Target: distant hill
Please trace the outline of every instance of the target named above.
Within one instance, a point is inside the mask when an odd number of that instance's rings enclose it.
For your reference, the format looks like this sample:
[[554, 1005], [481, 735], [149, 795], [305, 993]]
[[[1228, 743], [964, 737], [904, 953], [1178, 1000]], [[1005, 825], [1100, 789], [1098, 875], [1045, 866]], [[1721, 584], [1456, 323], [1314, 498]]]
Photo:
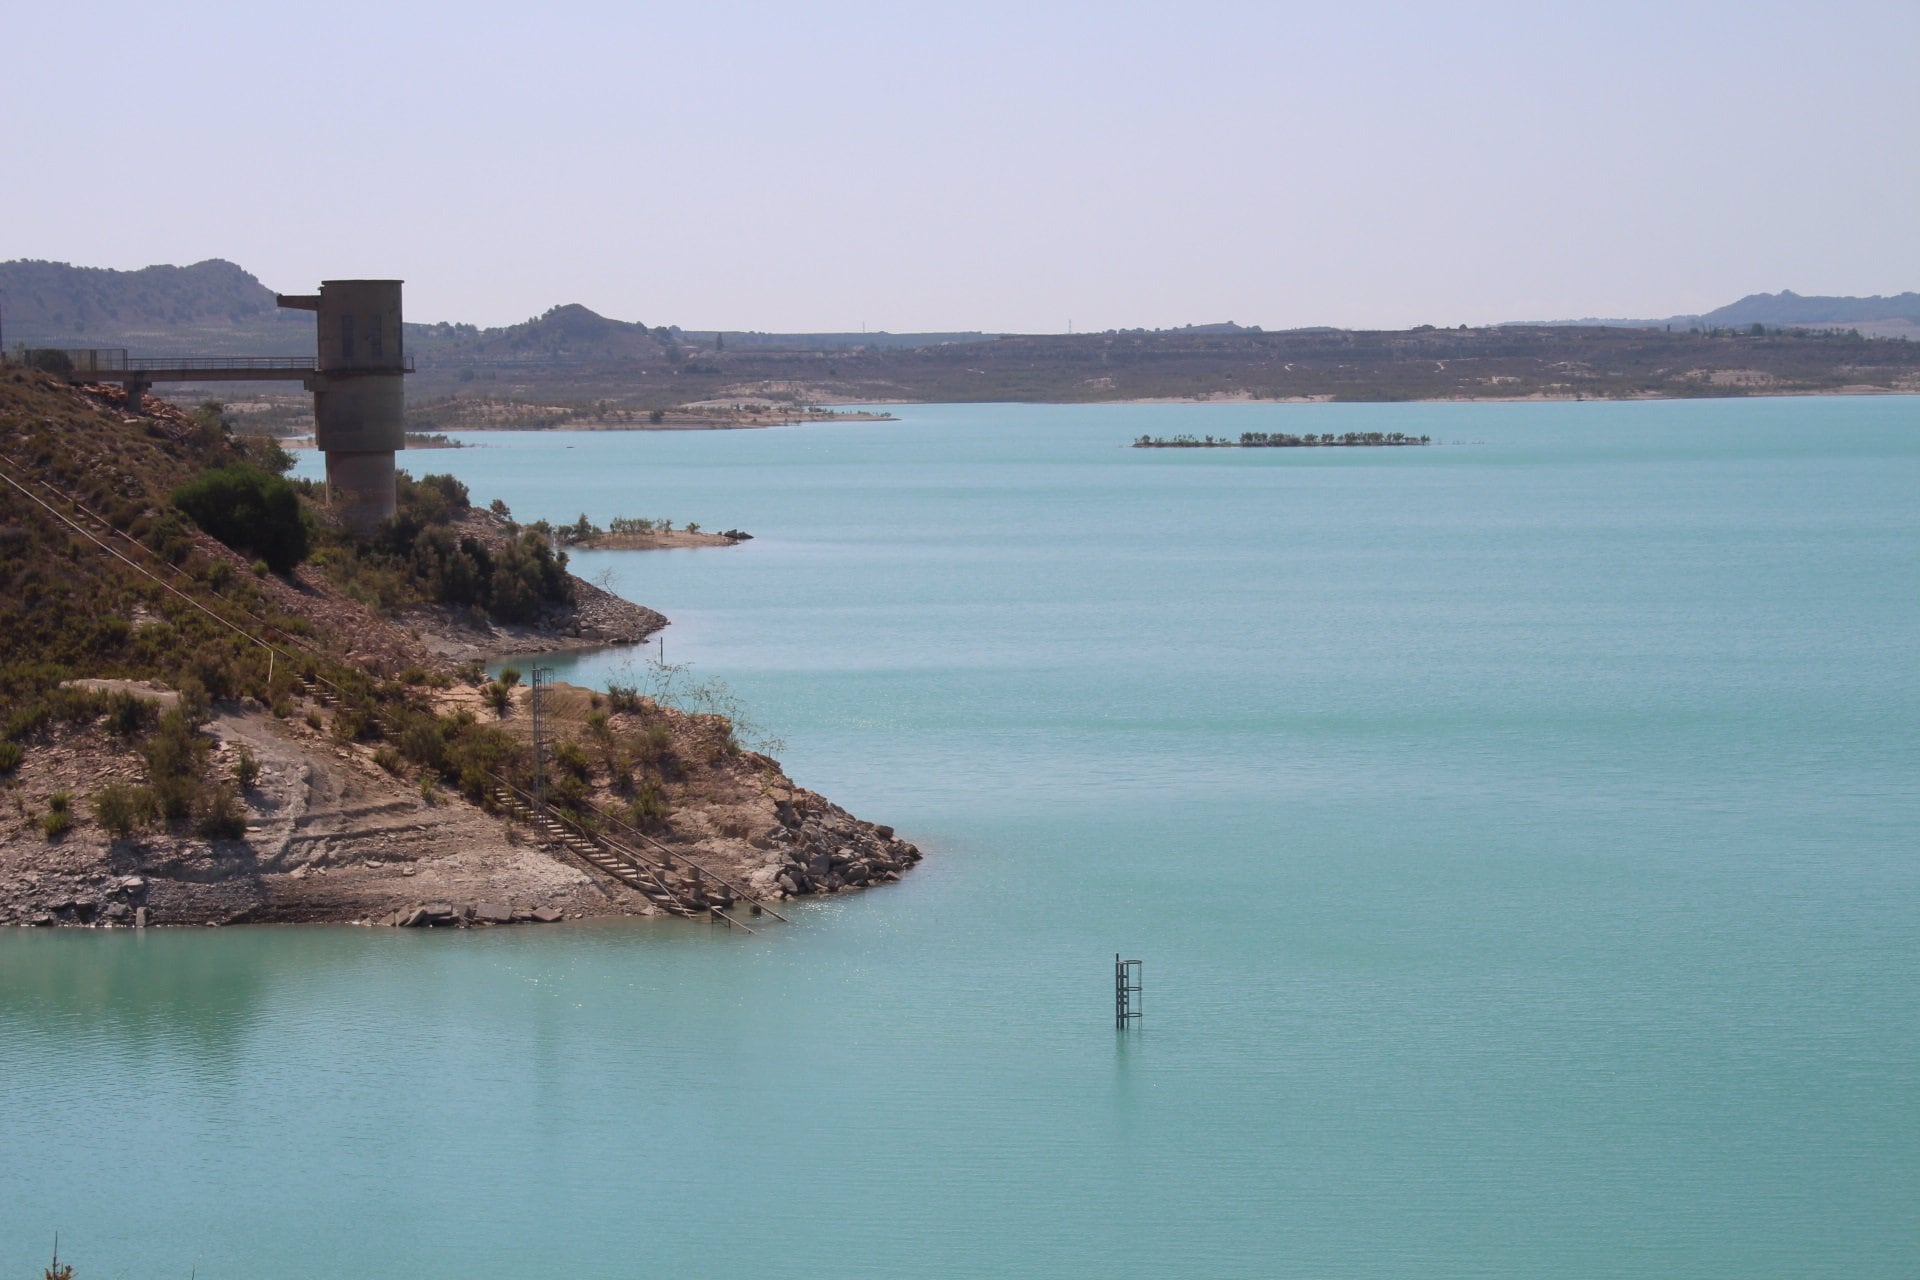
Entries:
[[685, 341], [701, 347], [718, 347], [739, 351], [747, 350], [836, 352], [863, 349], [913, 348], [942, 345], [970, 344], [995, 340], [1003, 335], [978, 331], [895, 333], [886, 331], [783, 333], [748, 331], [680, 330], [675, 329]]
[[536, 359], [636, 359], [648, 362], [664, 360], [664, 348], [673, 337], [672, 330], [652, 331], [645, 324], [609, 319], [580, 304], [564, 304], [519, 324], [482, 330], [468, 324], [406, 325], [408, 348], [422, 358], [429, 355], [461, 361], [491, 362]]
[[1514, 322], [1525, 326], [1677, 329], [1748, 328], [1757, 323], [1769, 328], [1858, 329], [1864, 336], [1920, 338], [1920, 293], [1908, 292], [1890, 296], [1803, 296], [1786, 289], [1778, 293], [1756, 293], [1706, 313], [1677, 315], [1663, 318], [1584, 318], [1572, 320]]
[[1896, 321], [1920, 326], [1920, 293], [1907, 292], [1887, 297], [1800, 296], [1790, 290], [1772, 294], [1753, 294], [1696, 318], [1703, 325], [1739, 326], [1760, 323], [1772, 327], [1850, 327], [1880, 321]]
[[225, 260], [211, 259], [184, 267], [161, 265], [130, 271], [75, 266], [50, 261], [16, 260], [0, 263], [0, 311], [5, 343], [56, 346], [124, 346], [161, 354], [192, 352], [211, 354], [300, 352], [312, 348], [313, 316], [277, 309], [272, 291], [244, 269]]

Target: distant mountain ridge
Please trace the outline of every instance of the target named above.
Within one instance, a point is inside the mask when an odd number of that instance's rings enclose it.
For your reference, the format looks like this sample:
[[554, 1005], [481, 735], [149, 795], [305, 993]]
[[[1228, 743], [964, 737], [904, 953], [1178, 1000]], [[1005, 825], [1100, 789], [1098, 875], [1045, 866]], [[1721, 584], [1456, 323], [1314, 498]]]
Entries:
[[151, 354], [269, 354], [311, 352], [313, 324], [311, 314], [277, 309], [274, 292], [238, 265], [216, 258], [185, 266], [159, 265], [128, 271], [23, 259], [0, 263], [0, 322], [5, 343], [57, 346], [121, 346], [146, 349]]
[[1755, 323], [1784, 326], [1847, 325], [1877, 321], [1904, 321], [1920, 325], [1920, 293], [1908, 292], [1890, 296], [1853, 297], [1837, 296], [1801, 296], [1787, 289], [1775, 294], [1757, 293], [1697, 317], [1703, 324], [1748, 325]]
[[1789, 290], [1774, 293], [1755, 293], [1706, 313], [1676, 315], [1659, 319], [1595, 318], [1572, 320], [1510, 322], [1521, 325], [1554, 327], [1677, 328], [1746, 328], [1758, 323], [1770, 328], [1857, 328], [1867, 336], [1920, 337], [1920, 293], [1906, 292], [1894, 295], [1852, 296], [1801, 295]]

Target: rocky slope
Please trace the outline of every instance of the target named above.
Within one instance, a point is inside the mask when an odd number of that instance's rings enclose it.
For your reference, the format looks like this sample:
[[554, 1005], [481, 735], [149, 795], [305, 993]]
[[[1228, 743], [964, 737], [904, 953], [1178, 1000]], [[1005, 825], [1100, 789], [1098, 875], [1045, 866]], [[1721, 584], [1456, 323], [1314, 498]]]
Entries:
[[[574, 606], [549, 609], [532, 625], [507, 629], [462, 612], [424, 607], [390, 619], [348, 597], [311, 565], [283, 578], [255, 573], [244, 557], [194, 531], [171, 563], [123, 531], [152, 525], [158, 493], [200, 464], [195, 424], [152, 399], [134, 415], [109, 392], [81, 393], [24, 370], [0, 368], [0, 601], [11, 624], [0, 650], [0, 923], [20, 925], [192, 925], [277, 921], [463, 924], [689, 912], [849, 890], [895, 880], [921, 856], [913, 846], [794, 784], [772, 758], [741, 748], [727, 719], [556, 685], [544, 704], [557, 804], [635, 853], [645, 874], [617, 874], [499, 800], [508, 791], [457, 763], [421, 764], [416, 735], [481, 734], [490, 768], [522, 781], [531, 725], [528, 691], [475, 683], [458, 669], [478, 654], [642, 640], [666, 619], [576, 579]], [[150, 726], [169, 705], [206, 696], [195, 671], [241, 685], [210, 703], [196, 741], [203, 787], [237, 799], [236, 829], [208, 836], [199, 817], [113, 825], [102, 798], [158, 781]], [[471, 533], [486, 537], [488, 516], [474, 513]], [[220, 638], [228, 650], [194, 652]], [[86, 513], [115, 507], [100, 523]]]

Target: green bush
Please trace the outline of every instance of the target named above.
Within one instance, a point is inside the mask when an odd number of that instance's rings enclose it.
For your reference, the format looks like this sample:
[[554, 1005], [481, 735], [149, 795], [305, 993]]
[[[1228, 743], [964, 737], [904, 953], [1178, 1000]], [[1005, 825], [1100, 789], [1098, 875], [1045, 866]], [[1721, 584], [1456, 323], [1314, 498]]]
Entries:
[[130, 738], [142, 734], [155, 718], [155, 708], [153, 703], [124, 691], [119, 691], [110, 695], [108, 700], [107, 725], [110, 731], [119, 736]]
[[481, 801], [492, 793], [495, 776], [513, 778], [515, 774], [525, 774], [519, 767], [523, 759], [523, 752], [519, 744], [501, 729], [469, 725], [450, 746], [446, 773], [472, 801]]
[[630, 808], [631, 819], [634, 825], [643, 830], [655, 829], [670, 816], [670, 808], [662, 790], [655, 780], [648, 778], [642, 782]]
[[234, 788], [228, 785], [209, 787], [201, 793], [195, 806], [195, 831], [206, 839], [238, 839], [246, 835], [245, 815]]
[[70, 795], [65, 792], [57, 792], [49, 797], [49, 811], [42, 820], [41, 825], [45, 837], [49, 840], [58, 839], [69, 832], [73, 824]]
[[157, 816], [158, 808], [154, 794], [148, 788], [115, 783], [109, 785], [93, 797], [92, 803], [97, 820], [115, 838], [125, 839]]
[[0, 775], [11, 773], [18, 768], [23, 759], [23, 750], [17, 742], [0, 740]]
[[204, 531], [228, 546], [257, 554], [274, 571], [286, 573], [307, 557], [310, 547], [308, 528], [294, 487], [284, 479], [254, 466], [238, 464], [212, 469], [172, 493], [172, 504], [193, 519]]
[[586, 780], [590, 774], [591, 764], [588, 754], [578, 743], [571, 741], [562, 741], [554, 750], [554, 761], [560, 768], [582, 780]]

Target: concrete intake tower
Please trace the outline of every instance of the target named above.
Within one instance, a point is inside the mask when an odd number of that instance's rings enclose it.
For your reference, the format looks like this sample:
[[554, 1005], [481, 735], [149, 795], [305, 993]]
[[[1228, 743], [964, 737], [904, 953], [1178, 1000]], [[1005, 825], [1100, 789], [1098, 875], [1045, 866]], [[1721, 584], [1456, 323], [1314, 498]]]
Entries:
[[408, 370], [403, 348], [401, 280], [335, 280], [322, 282], [318, 295], [276, 295], [279, 307], [317, 312], [317, 358], [314, 371], [303, 382], [314, 397], [315, 445], [325, 456], [328, 502], [344, 525], [356, 533], [369, 533], [396, 512], [396, 452], [405, 447], [403, 376]]

